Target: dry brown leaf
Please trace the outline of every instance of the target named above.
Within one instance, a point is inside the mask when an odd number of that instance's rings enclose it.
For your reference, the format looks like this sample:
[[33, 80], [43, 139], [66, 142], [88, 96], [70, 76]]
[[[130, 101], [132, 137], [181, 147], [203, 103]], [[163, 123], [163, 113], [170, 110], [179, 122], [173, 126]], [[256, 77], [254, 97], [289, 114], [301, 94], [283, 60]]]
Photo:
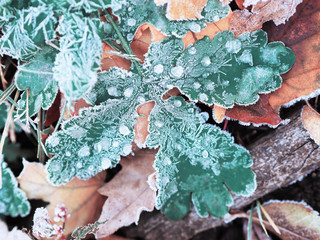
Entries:
[[[319, 213], [315, 211], [310, 207], [304, 203], [299, 202], [287, 201], [272, 201], [263, 205], [264, 207], [281, 232], [281, 235], [277, 235], [283, 240], [320, 240], [320, 218]], [[268, 230], [276, 234], [277, 234], [271, 225], [267, 222], [265, 222], [265, 225]], [[259, 219], [252, 219], [258, 223], [259, 223]]]
[[50, 203], [47, 208], [52, 221], [54, 217], [54, 210], [58, 204], [65, 204], [68, 210], [68, 213], [72, 215], [67, 220], [65, 229], [67, 234], [71, 233], [76, 227], [86, 225], [97, 220], [104, 202], [105, 198], [98, 193], [97, 191], [103, 184], [105, 177], [105, 172], [101, 173], [94, 177], [86, 181], [75, 178], [64, 186], [52, 186], [47, 180], [47, 175], [45, 171], [45, 166], [39, 163], [31, 163], [25, 160], [23, 162], [24, 167], [18, 179], [21, 189], [26, 192], [28, 199], [40, 199]]
[[227, 109], [219, 106], [218, 105], [214, 105], [214, 116], [217, 123], [221, 123], [223, 120]]
[[[268, 237], [265, 233], [260, 224], [256, 223], [252, 223], [251, 236], [251, 240], [272, 240], [272, 238]], [[247, 238], [248, 232], [248, 222], [249, 221], [245, 220], [243, 226], [243, 230], [245, 237], [245, 239], [249, 239]]]
[[260, 1], [254, 0], [252, 1], [245, 1], [243, 6], [253, 5], [250, 3], [254, 3], [254, 4], [250, 12], [246, 9], [239, 11], [234, 11], [232, 19], [230, 25], [230, 30], [234, 32], [236, 37], [245, 31], [251, 32], [258, 29], [262, 28], [262, 24], [268, 21], [273, 20], [276, 25], [279, 25], [286, 22], [296, 11], [296, 6], [304, 0], [276, 0]]
[[320, 144], [320, 114], [312, 108], [309, 106], [305, 106], [302, 110], [302, 120], [304, 127], [305, 127], [312, 138], [317, 144]]
[[145, 210], [148, 211], [152, 211], [155, 205], [156, 192], [155, 189], [151, 189], [148, 183], [148, 176], [156, 171], [152, 167], [156, 151], [154, 150], [140, 150], [132, 157], [123, 158], [120, 162], [122, 169], [112, 180], [99, 189], [99, 192], [103, 195], [108, 197], [105, 203], [100, 217], [99, 222], [108, 221], [104, 224], [99, 226], [99, 230], [96, 234], [96, 238], [101, 238], [111, 234], [121, 227], [130, 225], [134, 222], [138, 222], [141, 212]]
[[110, 236], [102, 238], [97, 239], [100, 240], [131, 240], [133, 239], [125, 238], [120, 236], [114, 235], [110, 235]]
[[166, 17], [170, 20], [192, 20], [204, 18], [201, 14], [201, 13], [203, 9], [206, 5], [208, 1], [209, 0], [154, 0], [155, 4], [159, 6], [166, 4], [167, 4], [167, 10]]
[[32, 240], [28, 235], [20, 230], [19, 231], [16, 227], [14, 228], [9, 232], [6, 223], [0, 220], [0, 235], [1, 239], [10, 240]]

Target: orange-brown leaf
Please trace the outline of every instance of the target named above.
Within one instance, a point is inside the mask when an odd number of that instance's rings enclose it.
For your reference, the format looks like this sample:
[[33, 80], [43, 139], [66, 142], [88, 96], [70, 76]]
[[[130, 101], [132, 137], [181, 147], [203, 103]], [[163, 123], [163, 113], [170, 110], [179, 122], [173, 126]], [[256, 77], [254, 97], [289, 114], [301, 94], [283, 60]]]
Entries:
[[312, 138], [317, 144], [320, 144], [320, 114], [312, 108], [308, 106], [305, 106], [302, 111], [302, 122], [304, 126], [305, 127]]
[[[302, 0], [292, 0], [288, 1], [276, 0], [269, 0], [267, 1], [260, 2], [255, 2], [251, 10], [251, 12], [246, 9], [239, 11], [235, 11], [232, 18], [230, 26], [230, 30], [234, 32], [236, 36], [238, 36], [245, 31], [251, 32], [258, 29], [262, 28], [262, 24], [268, 21], [273, 20], [276, 25], [284, 23], [296, 12], [296, 6], [302, 2]], [[246, 7], [246, 0], [244, 4]]]
[[122, 167], [121, 171], [109, 182], [99, 189], [99, 192], [103, 195], [108, 197], [103, 207], [99, 220], [99, 222], [108, 221], [104, 224], [99, 226], [98, 232], [96, 234], [97, 238], [102, 238], [111, 234], [121, 227], [129, 225], [134, 222], [138, 222], [141, 212], [145, 210], [152, 211], [155, 205], [156, 191], [150, 187], [147, 181], [149, 176], [154, 172], [153, 165], [155, 154], [155, 150], [140, 150], [132, 157], [123, 158], [120, 163]]
[[[320, 47], [319, 43], [320, 35], [320, 2], [316, 0], [301, 3], [298, 7], [296, 14], [286, 24], [277, 27], [272, 24], [268, 30], [269, 41], [282, 41], [294, 51], [297, 60], [290, 71], [282, 76], [283, 82], [281, 88], [267, 95], [269, 99], [261, 98], [255, 105], [245, 108], [237, 106], [233, 110], [228, 110], [226, 115], [244, 122], [253, 122], [258, 124], [264, 122], [276, 126], [279, 122], [278, 114], [281, 107], [285, 104], [290, 104], [299, 99], [308, 99], [313, 96], [319, 91], [320, 85]], [[254, 117], [259, 110], [260, 120]], [[268, 115], [263, 116], [264, 113]], [[260, 109], [262, 107], [265, 109]]]
[[155, 4], [160, 6], [166, 4], [167, 4], [167, 10], [166, 17], [170, 20], [191, 20], [200, 19], [203, 17], [201, 13], [203, 9], [206, 5], [208, 1], [209, 0], [154, 0]]
[[95, 221], [99, 216], [105, 198], [96, 191], [102, 186], [105, 178], [105, 174], [104, 172], [86, 181], [75, 178], [64, 186], [52, 186], [47, 180], [47, 175], [45, 171], [45, 166], [39, 163], [31, 163], [25, 160], [23, 162], [24, 168], [18, 179], [21, 189], [25, 191], [29, 199], [43, 199], [41, 200], [51, 203], [46, 207], [52, 220], [54, 216], [54, 210], [58, 204], [65, 204], [71, 216], [67, 219], [66, 226], [66, 234], [71, 233], [76, 227], [85, 225]]
[[214, 111], [215, 121], [216, 119], [217, 123], [221, 123], [223, 120], [227, 109], [219, 106], [218, 105], [214, 105]]

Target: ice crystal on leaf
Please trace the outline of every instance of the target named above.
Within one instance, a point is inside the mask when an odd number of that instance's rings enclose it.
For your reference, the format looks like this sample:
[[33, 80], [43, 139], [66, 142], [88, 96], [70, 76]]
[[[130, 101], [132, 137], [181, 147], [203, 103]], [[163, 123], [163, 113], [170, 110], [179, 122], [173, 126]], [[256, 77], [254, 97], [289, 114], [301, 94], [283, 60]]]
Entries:
[[16, 179], [11, 170], [7, 167], [5, 162], [2, 162], [2, 187], [0, 190], [0, 214], [11, 215], [9, 216], [15, 217], [19, 216], [23, 217], [29, 214], [30, 210], [30, 204], [27, 199], [26, 194], [22, 190], [18, 188], [18, 184]]

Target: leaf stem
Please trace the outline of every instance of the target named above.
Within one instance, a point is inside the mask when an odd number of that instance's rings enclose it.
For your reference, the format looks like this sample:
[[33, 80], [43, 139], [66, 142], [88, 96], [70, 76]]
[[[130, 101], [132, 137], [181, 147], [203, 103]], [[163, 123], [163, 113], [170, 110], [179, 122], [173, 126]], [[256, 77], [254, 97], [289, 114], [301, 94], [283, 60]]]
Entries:
[[[122, 46], [127, 53], [127, 54], [131, 55], [135, 55], [134, 54], [132, 50], [129, 45], [125, 39], [122, 35], [120, 30], [117, 25], [112, 16], [109, 12], [106, 11], [105, 14], [105, 16], [107, 20], [112, 26], [116, 32], [122, 45]], [[143, 76], [143, 73], [140, 65], [136, 60], [132, 60], [133, 63], [137, 69], [141, 76]]]
[[53, 132], [56, 132], [58, 129], [60, 125], [63, 118], [64, 113], [66, 109], [67, 103], [65, 102], [62, 110], [60, 114], [60, 116]]
[[[15, 101], [9, 96], [8, 95], [7, 100], [17, 108], [19, 109], [19, 106], [16, 101]], [[0, 94], [4, 93], [2, 92], [4, 91], [0, 90]]]
[[11, 94], [16, 88], [15, 83], [14, 85], [14, 81], [7, 89], [0, 94], [0, 104], [11, 95]]

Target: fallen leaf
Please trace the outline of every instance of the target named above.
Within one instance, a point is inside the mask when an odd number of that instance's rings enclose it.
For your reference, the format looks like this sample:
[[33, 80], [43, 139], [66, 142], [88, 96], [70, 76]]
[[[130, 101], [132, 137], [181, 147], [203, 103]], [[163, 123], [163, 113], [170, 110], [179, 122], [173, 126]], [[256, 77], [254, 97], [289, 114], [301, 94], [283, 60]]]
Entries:
[[161, 6], [165, 4], [167, 4], [167, 10], [166, 17], [170, 20], [192, 20], [204, 18], [201, 14], [201, 13], [203, 9], [206, 5], [208, 1], [209, 0], [154, 0], [155, 4], [159, 6]]
[[312, 108], [309, 106], [305, 106], [302, 110], [302, 122], [304, 126], [307, 130], [313, 140], [318, 144], [320, 144], [320, 114]]
[[[254, 105], [249, 106], [245, 108], [237, 106], [235, 108], [227, 110], [226, 115], [231, 118], [237, 119], [243, 122], [252, 122], [258, 124], [263, 123], [267, 123], [275, 126], [279, 124], [280, 119], [278, 114], [282, 105], [289, 106], [299, 100], [306, 100], [318, 94], [320, 86], [320, 46], [319, 42], [320, 36], [320, 2], [316, 0], [312, 0], [304, 2], [298, 6], [296, 13], [287, 24], [276, 27], [273, 23], [268, 30], [269, 41], [281, 41], [293, 50], [297, 59], [291, 70], [287, 73], [282, 75], [283, 81], [281, 88], [267, 95], [267, 97], [261, 97], [258, 102]], [[257, 114], [260, 117], [256, 118]]]
[[244, 0], [235, 0], [236, 3], [241, 10], [245, 8], [243, 4], [244, 2]]
[[[256, 223], [252, 223], [251, 236], [251, 240], [272, 240], [271, 238], [267, 236], [260, 225], [261, 224]], [[248, 221], [244, 221], [243, 227], [243, 231], [245, 236], [245, 239], [248, 239], [248, 230]]]
[[277, 25], [284, 24], [296, 11], [296, 6], [302, 2], [302, 0], [292, 0], [288, 1], [278, 0], [260, 1], [254, 0], [252, 1], [244, 1], [243, 5], [246, 6], [253, 5], [251, 12], [246, 9], [239, 11], [234, 11], [233, 16], [231, 20], [230, 26], [230, 30], [235, 33], [236, 37], [245, 31], [251, 32], [258, 29], [262, 28], [262, 24], [267, 21], [272, 20]]
[[98, 218], [102, 206], [104, 202], [105, 198], [98, 193], [97, 191], [103, 184], [105, 177], [105, 172], [101, 173], [94, 177], [86, 181], [75, 178], [67, 184], [63, 186], [52, 186], [47, 180], [47, 175], [45, 171], [45, 166], [39, 163], [31, 163], [25, 160], [23, 162], [24, 168], [18, 179], [21, 189], [25, 191], [29, 199], [42, 199], [42, 200], [50, 203], [47, 207], [50, 216], [53, 221], [54, 215], [55, 217], [54, 210], [58, 204], [65, 204], [68, 210], [68, 213], [72, 215], [67, 220], [65, 229], [67, 234], [71, 233], [76, 227], [85, 225], [94, 221]]
[[153, 211], [155, 204], [156, 193], [155, 189], [151, 189], [148, 183], [148, 176], [155, 171], [152, 166], [153, 164], [156, 151], [154, 150], [140, 150], [132, 157], [123, 158], [120, 163], [123, 169], [109, 182], [99, 189], [100, 194], [108, 197], [105, 203], [100, 217], [97, 222], [107, 221], [106, 223], [99, 226], [99, 231], [95, 234], [98, 239], [109, 235], [113, 233], [121, 227], [129, 225], [134, 222], [137, 223], [140, 215], [142, 211]]
[[9, 233], [6, 223], [0, 220], [0, 235], [2, 239], [11, 240], [31, 240], [31, 238], [25, 233], [20, 230], [18, 230], [15, 226]]
[[97, 239], [100, 240], [131, 240], [133, 239], [125, 238], [120, 236], [114, 235], [110, 235], [110, 236], [102, 238]]
[[214, 105], [214, 116], [217, 123], [221, 123], [222, 122], [225, 115], [227, 109], [219, 106], [218, 105]]
[[[278, 227], [280, 229], [281, 235], [278, 235], [270, 224], [266, 220], [264, 223], [267, 229], [272, 232], [276, 234], [283, 240], [315, 240], [320, 239], [320, 218], [319, 213], [315, 211], [309, 206], [302, 202], [286, 201], [271, 201], [263, 205], [265, 209]], [[253, 221], [259, 222], [259, 220], [253, 217]]]

